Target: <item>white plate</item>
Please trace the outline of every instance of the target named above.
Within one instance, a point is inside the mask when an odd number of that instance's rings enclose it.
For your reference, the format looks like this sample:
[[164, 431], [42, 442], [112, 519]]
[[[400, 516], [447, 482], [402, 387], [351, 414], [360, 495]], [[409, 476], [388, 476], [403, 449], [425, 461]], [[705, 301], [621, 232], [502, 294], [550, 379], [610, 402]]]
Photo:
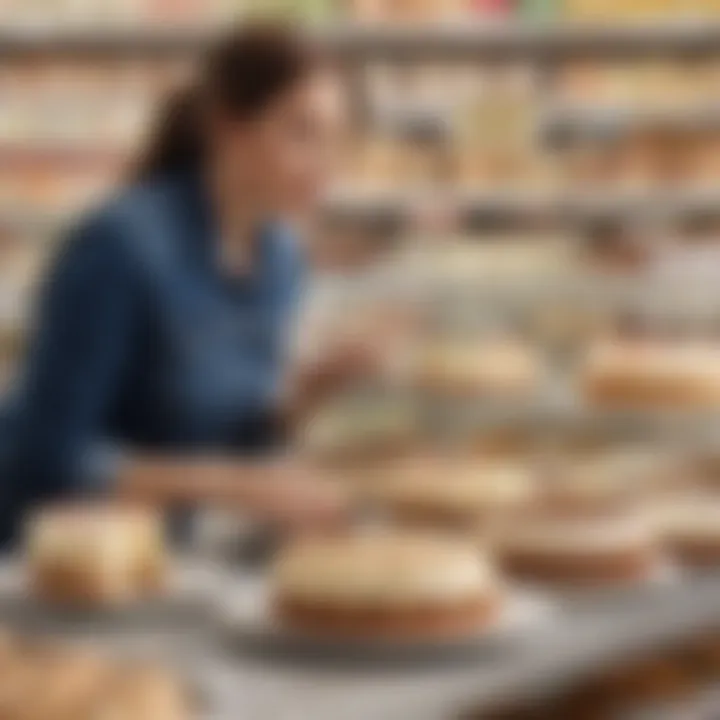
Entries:
[[93, 609], [87, 608], [63, 608], [50, 605], [28, 595], [26, 574], [21, 563], [0, 567], [0, 624], [7, 624], [15, 628], [36, 632], [45, 631], [52, 633], [144, 630], [151, 631], [195, 629], [207, 624], [213, 615], [211, 598], [215, 596], [219, 582], [216, 572], [209, 568], [183, 561], [174, 563], [171, 567], [168, 592], [156, 598], [132, 603], [126, 606]]
[[657, 563], [647, 575], [636, 579], [594, 584], [572, 584], [552, 581], [531, 583], [522, 583], [522, 587], [529, 592], [544, 593], [553, 597], [559, 602], [589, 604], [623, 602], [647, 599], [649, 594], [654, 595], [662, 593], [669, 587], [677, 585], [682, 579], [681, 573], [676, 565], [663, 560]]
[[531, 637], [534, 632], [548, 627], [555, 613], [555, 606], [544, 594], [527, 591], [519, 591], [509, 595], [502, 613], [494, 623], [477, 633], [461, 637], [406, 640], [325, 638], [289, 630], [277, 624], [271, 615], [267, 582], [259, 580], [244, 583], [225, 593], [218, 610], [218, 624], [224, 639], [229, 641], [239, 650], [258, 650], [262, 652], [299, 653], [320, 657], [329, 655], [334, 658], [404, 660], [419, 660], [480, 653], [505, 647]]

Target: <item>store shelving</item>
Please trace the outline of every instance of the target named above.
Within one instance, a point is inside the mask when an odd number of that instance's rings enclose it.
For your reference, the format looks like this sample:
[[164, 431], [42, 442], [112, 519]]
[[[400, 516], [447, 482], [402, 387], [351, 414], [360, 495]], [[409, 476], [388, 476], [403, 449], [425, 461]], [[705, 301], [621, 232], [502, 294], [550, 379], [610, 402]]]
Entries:
[[572, 141], [612, 139], [625, 134], [640, 131], [665, 131], [687, 133], [720, 130], [720, 104], [710, 103], [700, 107], [662, 108], [643, 108], [563, 106], [559, 106], [548, 111], [542, 121], [542, 132], [545, 136], [567, 141]]
[[696, 218], [718, 218], [720, 214], [720, 193], [713, 190], [653, 192], [608, 192], [596, 191], [556, 194], [511, 191], [505, 192], [456, 192], [444, 193], [433, 190], [409, 192], [339, 192], [333, 196], [327, 206], [327, 212], [334, 218], [359, 221], [376, 219], [401, 227], [416, 227], [422, 230], [422, 219], [429, 205], [445, 210], [458, 226], [479, 228], [520, 222], [533, 223], [544, 222], [551, 225], [581, 226], [598, 222], [621, 223], [645, 221], [676, 222]]
[[[430, 26], [390, 26], [347, 22], [334, 23], [313, 32], [330, 49], [346, 59], [361, 59], [371, 56], [375, 59], [485, 59], [543, 57], [633, 57], [673, 53], [698, 54], [715, 52], [720, 41], [720, 23], [688, 20], [684, 22], [609, 26], [568, 22], [543, 25], [503, 22], [448, 23]], [[0, 29], [0, 55], [7, 57], [48, 53], [130, 55], [174, 54], [202, 50], [217, 33], [211, 30], [165, 29], [161, 27], [93, 28], [64, 28], [41, 26], [28, 26]]]
[[[328, 221], [380, 231], [384, 229], [393, 233], [434, 231], [432, 216], [435, 209], [447, 219], [438, 232], [479, 231], [505, 227], [543, 227], [580, 229], [601, 225], [621, 226], [630, 223], [641, 224], [645, 222], [674, 223], [696, 220], [720, 220], [720, 193], [713, 191], [650, 193], [615, 193], [589, 192], [562, 195], [530, 192], [457, 192], [445, 193], [433, 190], [413, 192], [337, 192], [323, 206], [323, 214]], [[59, 232], [73, 214], [36, 209], [0, 208], [0, 229], [34, 234], [39, 238]], [[478, 242], [488, 237], [479, 232], [474, 237]]]

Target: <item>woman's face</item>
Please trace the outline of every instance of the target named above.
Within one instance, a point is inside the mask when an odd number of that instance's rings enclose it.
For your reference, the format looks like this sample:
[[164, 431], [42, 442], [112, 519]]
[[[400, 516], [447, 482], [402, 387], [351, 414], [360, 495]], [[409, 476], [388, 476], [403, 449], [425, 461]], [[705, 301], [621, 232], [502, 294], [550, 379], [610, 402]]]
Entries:
[[324, 193], [333, 173], [338, 157], [344, 123], [344, 98], [337, 76], [329, 72], [318, 72], [279, 97], [255, 120], [243, 123], [228, 121], [221, 130], [219, 147], [221, 159], [238, 191], [252, 198], [257, 207], [270, 214], [302, 215], [313, 209]]

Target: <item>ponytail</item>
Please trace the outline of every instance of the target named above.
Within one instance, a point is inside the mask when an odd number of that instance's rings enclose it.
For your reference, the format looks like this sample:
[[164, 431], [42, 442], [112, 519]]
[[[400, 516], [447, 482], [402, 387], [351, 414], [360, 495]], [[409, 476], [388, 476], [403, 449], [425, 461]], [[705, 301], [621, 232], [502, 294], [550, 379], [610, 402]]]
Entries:
[[206, 149], [205, 111], [207, 107], [232, 120], [250, 120], [259, 115], [276, 99], [323, 65], [325, 61], [317, 48], [291, 29], [278, 24], [251, 24], [238, 28], [212, 48], [204, 60], [197, 84], [181, 91], [172, 97], [160, 113], [148, 145], [141, 154], [134, 168], [134, 179], [142, 181], [199, 168], [203, 163]]
[[134, 169], [134, 176], [136, 180], [142, 181], [192, 170], [200, 166], [204, 152], [204, 146], [201, 118], [201, 103], [199, 91], [193, 87], [188, 87], [178, 91], [169, 98], [159, 115], [148, 146], [141, 156]]

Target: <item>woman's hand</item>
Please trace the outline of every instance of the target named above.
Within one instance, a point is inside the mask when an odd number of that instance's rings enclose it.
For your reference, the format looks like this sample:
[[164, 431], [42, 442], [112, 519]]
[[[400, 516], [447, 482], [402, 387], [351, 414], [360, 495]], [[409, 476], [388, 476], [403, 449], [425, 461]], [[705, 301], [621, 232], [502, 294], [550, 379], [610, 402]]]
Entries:
[[349, 520], [350, 503], [348, 495], [336, 483], [309, 473], [306, 469], [290, 464], [283, 464], [268, 468], [268, 476], [253, 483], [251, 487], [241, 489], [231, 501], [235, 501], [239, 510], [282, 530], [298, 533], [336, 530], [340, 528]]

